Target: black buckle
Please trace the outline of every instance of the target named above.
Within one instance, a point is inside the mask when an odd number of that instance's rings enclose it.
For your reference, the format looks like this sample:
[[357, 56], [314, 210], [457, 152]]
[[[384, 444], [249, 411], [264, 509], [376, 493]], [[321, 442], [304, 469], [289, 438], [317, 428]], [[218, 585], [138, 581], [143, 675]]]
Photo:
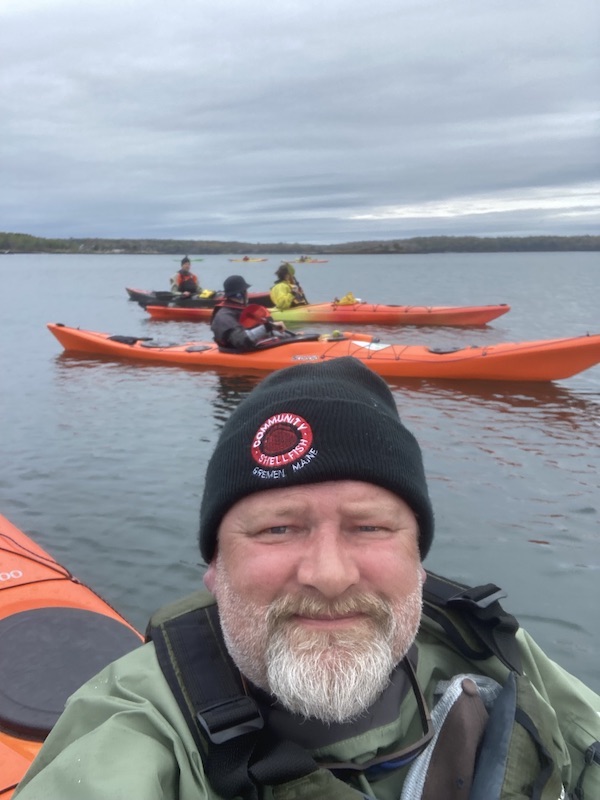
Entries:
[[252, 698], [244, 695], [206, 708], [198, 712], [196, 716], [199, 723], [211, 741], [216, 744], [220, 744], [250, 732], [260, 730], [264, 727], [264, 722], [257, 705]]
[[486, 584], [486, 585], [470, 588], [454, 595], [448, 599], [447, 603], [450, 604], [456, 603], [461, 604], [473, 605], [481, 609], [487, 609], [494, 603], [507, 596], [506, 592], [493, 584]]

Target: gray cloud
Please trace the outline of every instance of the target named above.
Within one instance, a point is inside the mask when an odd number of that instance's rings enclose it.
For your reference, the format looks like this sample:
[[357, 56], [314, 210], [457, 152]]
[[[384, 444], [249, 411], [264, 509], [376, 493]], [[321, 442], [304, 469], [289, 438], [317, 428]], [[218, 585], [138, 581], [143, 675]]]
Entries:
[[[139, 236], [282, 241], [329, 242], [429, 234], [597, 233], [600, 220], [598, 140], [599, 30], [600, 10], [595, 0], [519, 1], [372, 0], [367, 6], [354, 0], [225, 0], [217, 5], [206, 0], [128, 0], [4, 0], [0, 8], [0, 110], [3, 130], [0, 145], [0, 215], [3, 229], [48, 236]], [[506, 193], [527, 198], [527, 208], [506, 202]], [[549, 190], [558, 201], [551, 208], [543, 201]], [[439, 211], [452, 206], [452, 216]]]

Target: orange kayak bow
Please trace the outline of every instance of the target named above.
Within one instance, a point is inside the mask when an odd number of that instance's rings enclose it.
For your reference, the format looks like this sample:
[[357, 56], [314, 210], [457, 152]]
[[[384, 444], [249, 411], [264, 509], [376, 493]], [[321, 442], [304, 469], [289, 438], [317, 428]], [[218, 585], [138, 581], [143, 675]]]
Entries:
[[58, 718], [69, 695], [109, 663], [142, 643], [142, 638], [129, 623], [96, 594], [81, 583], [24, 533], [0, 515], [0, 682], [0, 799], [8, 800]]

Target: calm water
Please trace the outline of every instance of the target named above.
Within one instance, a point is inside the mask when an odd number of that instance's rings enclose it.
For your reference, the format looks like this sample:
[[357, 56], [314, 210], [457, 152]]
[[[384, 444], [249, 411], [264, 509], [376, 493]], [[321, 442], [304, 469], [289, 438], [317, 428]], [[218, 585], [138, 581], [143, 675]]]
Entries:
[[[206, 324], [152, 322], [141, 308], [127, 300], [125, 286], [165, 290], [179, 259], [150, 256], [0, 256], [2, 313], [0, 510], [141, 628], [154, 608], [196, 588], [203, 572], [195, 542], [203, 473], [223, 421], [260, 377], [86, 360], [65, 356], [44, 326], [48, 320], [120, 334], [155, 335], [172, 341], [209, 338]], [[399, 381], [391, 385], [402, 416], [422, 444], [437, 521], [436, 539], [426, 566], [467, 582], [495, 582], [508, 591], [507, 605], [554, 658], [600, 691], [597, 655], [600, 547], [600, 366], [568, 380], [549, 385]], [[477, 344], [600, 332], [600, 260], [597, 254], [539, 254], [331, 257], [328, 264], [298, 266], [299, 277], [309, 298], [319, 302], [347, 292], [374, 301], [432, 305], [510, 303], [512, 311], [484, 329], [379, 329], [382, 338], [437, 346]], [[229, 264], [224, 257], [209, 257], [193, 266], [206, 287], [219, 288], [225, 276], [241, 270], [256, 290], [270, 287], [279, 259], [272, 257], [265, 264]]]

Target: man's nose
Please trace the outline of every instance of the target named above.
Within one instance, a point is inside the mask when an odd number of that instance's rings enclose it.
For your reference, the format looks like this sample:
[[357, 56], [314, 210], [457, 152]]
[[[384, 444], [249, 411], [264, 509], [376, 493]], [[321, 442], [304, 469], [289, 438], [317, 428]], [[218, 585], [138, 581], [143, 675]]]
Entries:
[[349, 588], [357, 584], [360, 578], [360, 570], [356, 562], [354, 550], [344, 536], [339, 527], [331, 525], [311, 532], [305, 545], [298, 568], [297, 577], [300, 584], [315, 588], [325, 597], [332, 598], [340, 596]]

